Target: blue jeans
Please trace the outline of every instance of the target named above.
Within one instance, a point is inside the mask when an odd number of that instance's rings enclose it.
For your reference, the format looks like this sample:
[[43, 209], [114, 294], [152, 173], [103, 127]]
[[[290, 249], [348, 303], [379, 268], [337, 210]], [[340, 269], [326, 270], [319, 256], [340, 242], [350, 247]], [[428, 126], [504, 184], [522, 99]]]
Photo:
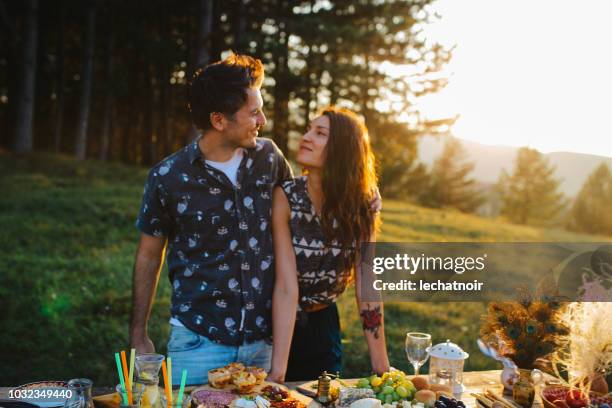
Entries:
[[168, 344], [168, 355], [172, 360], [172, 385], [180, 385], [182, 370], [187, 368], [187, 385], [199, 385], [208, 383], [208, 371], [215, 368], [222, 367], [232, 362], [240, 362], [246, 365], [257, 366], [269, 371], [271, 366], [272, 344], [265, 340], [258, 341], [238, 346], [232, 346], [216, 343], [203, 336], [191, 331], [185, 327], [177, 326], [171, 326], [170, 338]]

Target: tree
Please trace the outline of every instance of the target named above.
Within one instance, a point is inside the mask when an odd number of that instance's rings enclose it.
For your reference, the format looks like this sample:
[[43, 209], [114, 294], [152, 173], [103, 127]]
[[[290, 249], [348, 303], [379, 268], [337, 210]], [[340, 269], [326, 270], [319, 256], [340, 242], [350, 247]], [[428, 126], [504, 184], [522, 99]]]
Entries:
[[33, 141], [34, 105], [36, 64], [37, 64], [38, 24], [38, 0], [29, 0], [25, 2], [27, 9], [27, 15], [25, 27], [25, 36], [22, 55], [23, 63], [23, 74], [17, 109], [17, 116], [14, 146], [17, 153], [27, 153], [33, 150]]
[[523, 147], [518, 152], [513, 172], [510, 176], [506, 171], [502, 170], [497, 186], [502, 202], [501, 214], [513, 222], [520, 224], [532, 224], [537, 225], [551, 223], [565, 206], [565, 201], [562, 193], [558, 191], [560, 181], [554, 178], [554, 168], [542, 154], [531, 148]]
[[87, 26], [86, 41], [84, 47], [84, 57], [82, 75], [82, 88], [80, 102], [80, 112], [78, 122], [75, 150], [76, 157], [81, 160], [85, 159], [87, 148], [87, 140], [88, 128], [90, 117], [94, 53], [95, 35], [95, 26], [96, 12], [94, 0], [90, 0], [87, 13]]
[[64, 39], [66, 7], [63, 1], [60, 0], [58, 5], [59, 9], [59, 20], [57, 30], [57, 40], [56, 49], [57, 57], [55, 91], [57, 99], [55, 123], [54, 147], [55, 153], [61, 150], [63, 125], [64, 103], [64, 99], [65, 76], [64, 72], [65, 50], [65, 41]]
[[[103, 121], [101, 132], [100, 144], [98, 158], [101, 160], [107, 160], [108, 158], [111, 130], [113, 106], [113, 90], [114, 86], [113, 81], [113, 51], [114, 43], [113, 22], [111, 17], [108, 22], [106, 45], [105, 78], [105, 83]], [[111, 8], [108, 15], [112, 16], [113, 11], [111, 2]]]
[[421, 197], [422, 204], [435, 208], [452, 207], [464, 212], [472, 212], [478, 208], [484, 201], [482, 194], [478, 189], [476, 180], [468, 176], [474, 170], [474, 163], [466, 161], [466, 153], [464, 147], [457, 138], [449, 138], [445, 145], [440, 157], [434, 162], [430, 177], [430, 184]]
[[612, 235], [612, 211], [609, 209], [612, 202], [612, 173], [606, 164], [604, 163], [597, 167], [584, 183], [574, 202], [570, 212], [570, 228], [579, 231], [594, 234], [603, 234]]

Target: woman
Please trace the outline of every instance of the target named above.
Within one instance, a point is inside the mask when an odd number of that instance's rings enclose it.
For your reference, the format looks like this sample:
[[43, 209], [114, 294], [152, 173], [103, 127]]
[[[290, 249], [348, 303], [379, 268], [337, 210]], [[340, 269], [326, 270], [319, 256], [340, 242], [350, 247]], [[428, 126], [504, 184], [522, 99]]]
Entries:
[[389, 370], [382, 315], [383, 307], [381, 302], [365, 302], [360, 299], [359, 247], [361, 242], [374, 242], [377, 217], [370, 207], [376, 182], [374, 161], [365, 124], [350, 110], [328, 107], [313, 121], [301, 139], [297, 160], [304, 170], [304, 175], [284, 183], [275, 189], [273, 196], [273, 236], [275, 251], [276, 278], [273, 299], [273, 347], [272, 366], [269, 379], [276, 382], [315, 379], [324, 371], [333, 372], [341, 370], [341, 344], [338, 312], [335, 301], [354, 278], [356, 286], [355, 294], [369, 351], [373, 371], [381, 373]]

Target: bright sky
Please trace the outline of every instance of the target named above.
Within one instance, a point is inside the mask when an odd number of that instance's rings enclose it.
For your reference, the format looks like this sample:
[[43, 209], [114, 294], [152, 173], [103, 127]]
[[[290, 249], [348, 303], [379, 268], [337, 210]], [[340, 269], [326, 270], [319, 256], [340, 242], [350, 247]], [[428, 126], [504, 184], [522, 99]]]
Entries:
[[583, 0], [578, 2], [565, 0], [438, 0], [435, 7], [442, 16], [441, 20], [428, 28], [428, 36], [445, 44], [458, 44], [448, 69], [451, 75], [450, 84], [438, 94], [426, 97], [421, 104], [423, 111], [430, 117], [462, 115], [452, 130], [456, 136], [487, 144], [522, 146], [528, 145], [544, 152], [559, 151], [570, 151], [612, 156], [612, 22], [612, 2], [605, 0]]

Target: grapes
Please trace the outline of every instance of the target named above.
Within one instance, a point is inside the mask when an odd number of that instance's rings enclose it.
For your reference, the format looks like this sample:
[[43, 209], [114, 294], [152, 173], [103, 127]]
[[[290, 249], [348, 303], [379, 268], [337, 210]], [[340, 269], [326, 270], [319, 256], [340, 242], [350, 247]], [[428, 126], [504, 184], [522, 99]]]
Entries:
[[380, 377], [376, 376], [374, 376], [370, 378], [370, 383], [373, 387], [377, 387], [381, 386], [381, 385], [383, 381]]
[[439, 397], [439, 401], [443, 402], [446, 406], [447, 405], [451, 402], [451, 399], [449, 397], [442, 395]]
[[391, 386], [390, 386], [387, 385], [383, 387], [382, 392], [383, 394], [388, 395], [392, 394], [394, 392], [394, 388]]
[[[367, 389], [372, 389], [379, 400], [384, 403], [408, 401], [412, 400], [416, 391], [413, 383], [409, 380], [404, 372], [399, 371], [388, 372], [379, 376], [375, 374], [369, 377], [359, 379], [356, 384], [356, 388]], [[388, 401], [390, 397], [390, 402]]]
[[365, 388], [370, 385], [370, 382], [368, 378], [362, 378], [358, 380], [356, 387], [359, 388]]
[[410, 393], [406, 387], [402, 385], [398, 385], [400, 386], [396, 387], [395, 391], [400, 398], [406, 398]]
[[434, 408], [466, 408], [466, 406], [464, 402], [455, 398], [451, 398], [444, 395], [441, 395], [434, 405]]

